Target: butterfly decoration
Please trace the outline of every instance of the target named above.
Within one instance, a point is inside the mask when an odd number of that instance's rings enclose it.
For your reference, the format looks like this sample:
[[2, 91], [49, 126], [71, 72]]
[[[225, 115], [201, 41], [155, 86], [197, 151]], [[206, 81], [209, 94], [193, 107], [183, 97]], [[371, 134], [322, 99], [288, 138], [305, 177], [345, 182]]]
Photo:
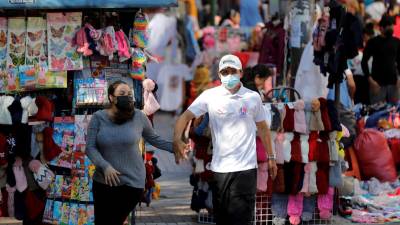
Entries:
[[11, 59], [12, 59], [12, 62], [14, 66], [24, 65], [25, 63], [25, 55], [19, 56], [16, 55], [12, 53], [9, 54]]
[[23, 54], [25, 50], [25, 46], [24, 45], [16, 46], [12, 44], [10, 44], [10, 53], [19, 54], [17, 55]]
[[71, 44], [73, 43], [73, 38], [70, 36], [65, 36], [64, 39], [65, 41]]
[[71, 31], [73, 31], [71, 26], [66, 26], [65, 33], [69, 34], [73, 32]]
[[40, 56], [40, 61], [44, 62], [47, 61], [47, 56], [43, 55]]
[[39, 63], [39, 59], [37, 58], [33, 58], [31, 59], [27, 58], [26, 61], [26, 65], [35, 65]]
[[36, 45], [32, 47], [33, 46], [28, 45], [27, 48], [27, 52], [28, 56], [32, 57], [36, 57], [40, 56], [41, 52], [42, 43], [37, 43]]
[[0, 59], [4, 59], [6, 57], [7, 49], [8, 48], [2, 48], [4, 49], [0, 50]]
[[66, 57], [63, 57], [58, 59], [53, 55], [52, 54], [51, 67], [54, 69], [58, 70], [62, 70], [64, 69], [64, 65], [65, 63]]
[[6, 33], [3, 29], [0, 33], [0, 47], [4, 47], [7, 43], [7, 38]]
[[55, 54], [58, 55], [62, 54], [63, 51], [67, 44], [68, 43], [63, 42], [60, 44], [54, 42], [54, 40], [50, 40], [50, 51]]
[[67, 52], [66, 55], [67, 57], [75, 61], [77, 61], [80, 57], [80, 55], [75, 51], [73, 52], [69, 51], [71, 52]]
[[13, 32], [11, 32], [12, 44], [16, 45], [17, 44], [24, 44], [25, 36], [26, 33], [24, 32], [19, 35], [17, 35]]
[[43, 30], [39, 30], [41, 31], [33, 32], [28, 32], [28, 36], [31, 42], [35, 42], [41, 39], [42, 38]]
[[34, 76], [36, 73], [36, 69], [33, 67], [29, 69], [24, 71], [24, 75], [25, 74], [28, 76]]
[[61, 27], [62, 28], [57, 29], [53, 27], [51, 27], [51, 31], [53, 39], [54, 38], [61, 38], [63, 34], [65, 29], [65, 25]]

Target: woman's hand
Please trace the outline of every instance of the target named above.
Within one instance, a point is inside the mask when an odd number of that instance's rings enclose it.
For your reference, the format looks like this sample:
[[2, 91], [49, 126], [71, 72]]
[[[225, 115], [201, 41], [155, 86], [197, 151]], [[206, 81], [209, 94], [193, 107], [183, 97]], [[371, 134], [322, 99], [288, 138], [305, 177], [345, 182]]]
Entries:
[[173, 145], [175, 156], [175, 160], [178, 165], [180, 161], [180, 160], [184, 160], [187, 159], [187, 153], [190, 148], [190, 146], [191, 145], [187, 144], [181, 140], [177, 139], [179, 140], [174, 140]]
[[105, 169], [104, 173], [105, 177], [105, 183], [110, 186], [117, 186], [120, 182], [120, 180], [118, 176], [120, 175], [120, 172], [116, 170], [111, 166], [109, 166]]

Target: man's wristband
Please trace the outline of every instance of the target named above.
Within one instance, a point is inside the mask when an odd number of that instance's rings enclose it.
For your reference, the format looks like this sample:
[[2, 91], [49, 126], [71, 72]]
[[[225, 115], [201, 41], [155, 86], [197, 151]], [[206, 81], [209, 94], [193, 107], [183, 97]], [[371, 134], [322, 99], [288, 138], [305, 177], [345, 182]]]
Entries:
[[274, 155], [268, 155], [268, 160], [276, 160], [276, 156]]

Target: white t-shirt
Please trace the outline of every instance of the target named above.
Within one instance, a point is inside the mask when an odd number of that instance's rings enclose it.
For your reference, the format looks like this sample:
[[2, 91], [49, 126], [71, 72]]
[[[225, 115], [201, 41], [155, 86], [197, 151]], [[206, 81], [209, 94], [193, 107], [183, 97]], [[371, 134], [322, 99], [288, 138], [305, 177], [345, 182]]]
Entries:
[[188, 66], [184, 64], [165, 64], [160, 68], [157, 80], [157, 84], [159, 85], [160, 89], [160, 104], [161, 110], [168, 111], [174, 111], [178, 110], [182, 103], [183, 99], [183, 82], [187, 76], [190, 76], [190, 70]]
[[171, 40], [175, 40], [177, 36], [177, 21], [175, 17], [164, 15], [166, 14], [158, 13], [150, 20], [148, 27], [149, 35], [149, 42], [147, 48], [150, 52], [156, 55], [160, 56], [164, 56], [166, 48], [168, 44]]
[[215, 172], [219, 172], [223, 173], [241, 171], [257, 168], [256, 143], [256, 122], [265, 121], [266, 116], [259, 94], [248, 89], [242, 86], [237, 93], [232, 94], [222, 86], [220, 86], [205, 91], [196, 99], [188, 109], [197, 117], [209, 112], [210, 123], [213, 145], [213, 156], [211, 164], [211, 170]]

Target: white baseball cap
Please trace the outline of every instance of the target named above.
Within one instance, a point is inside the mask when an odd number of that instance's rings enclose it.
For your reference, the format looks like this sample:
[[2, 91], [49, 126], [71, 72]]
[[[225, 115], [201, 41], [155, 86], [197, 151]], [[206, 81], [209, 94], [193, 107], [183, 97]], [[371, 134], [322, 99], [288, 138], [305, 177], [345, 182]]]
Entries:
[[223, 70], [224, 69], [229, 67], [232, 68], [240, 70], [242, 70], [242, 65], [240, 60], [237, 56], [228, 54], [230, 55], [226, 55], [221, 58], [219, 64], [219, 71]]

